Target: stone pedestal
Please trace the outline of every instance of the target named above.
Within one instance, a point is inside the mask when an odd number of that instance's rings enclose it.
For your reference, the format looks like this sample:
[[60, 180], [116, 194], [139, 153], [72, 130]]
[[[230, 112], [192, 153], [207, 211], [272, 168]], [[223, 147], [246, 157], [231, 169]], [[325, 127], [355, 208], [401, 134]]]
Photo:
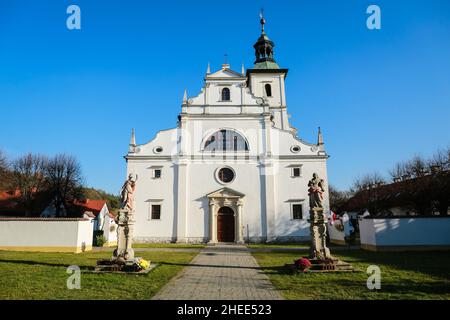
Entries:
[[310, 221], [311, 241], [310, 258], [313, 259], [320, 259], [318, 260], [330, 259], [332, 258], [329, 250], [326, 245], [326, 225], [327, 221], [323, 208], [315, 207], [310, 210]]
[[127, 209], [123, 209], [119, 211], [117, 219], [118, 224], [117, 233], [117, 247], [113, 254], [113, 259], [133, 260], [134, 258], [134, 251], [132, 247], [133, 232], [134, 222], [132, 215]]
[[97, 261], [97, 265], [94, 272], [100, 273], [102, 272], [127, 273], [145, 273], [149, 271], [149, 269], [143, 269], [139, 267], [138, 262], [143, 258], [134, 258], [134, 251], [132, 247], [134, 221], [131, 212], [127, 209], [121, 209], [116, 219], [118, 225], [117, 232], [117, 237], [118, 241], [117, 248], [114, 250], [112, 258], [108, 260], [103, 259]]

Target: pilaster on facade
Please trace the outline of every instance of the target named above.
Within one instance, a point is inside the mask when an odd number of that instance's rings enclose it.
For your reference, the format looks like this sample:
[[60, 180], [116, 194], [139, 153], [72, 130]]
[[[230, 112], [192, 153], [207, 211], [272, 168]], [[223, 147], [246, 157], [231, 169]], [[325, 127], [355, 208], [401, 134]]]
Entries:
[[238, 244], [242, 244], [244, 243], [243, 236], [243, 207], [244, 203], [242, 199], [239, 199], [237, 202], [237, 214], [236, 221], [237, 219], [236, 228], [236, 241]]
[[217, 208], [217, 202], [214, 200], [212, 198], [209, 202], [209, 222], [210, 220], [209, 227], [210, 233], [209, 238], [209, 242], [207, 243], [213, 244], [217, 243], [217, 223], [214, 222], [217, 221], [217, 211], [216, 206]]
[[265, 159], [261, 164], [263, 169], [264, 179], [265, 184], [264, 187], [265, 210], [266, 226], [266, 233], [267, 241], [271, 241], [276, 235], [275, 227], [276, 215], [276, 205], [275, 207], [276, 199], [276, 194], [274, 174], [274, 162], [270, 159]]
[[188, 165], [185, 159], [180, 159], [176, 165], [177, 175], [177, 195], [176, 193], [177, 201], [177, 242], [182, 243], [186, 243], [188, 240], [187, 236], [188, 234], [188, 215], [187, 211], [188, 197]]

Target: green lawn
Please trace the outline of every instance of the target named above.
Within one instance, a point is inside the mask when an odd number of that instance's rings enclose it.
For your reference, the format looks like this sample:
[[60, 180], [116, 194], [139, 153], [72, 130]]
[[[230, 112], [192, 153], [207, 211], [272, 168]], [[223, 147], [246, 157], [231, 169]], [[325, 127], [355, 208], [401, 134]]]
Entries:
[[194, 249], [200, 249], [205, 247], [205, 245], [203, 244], [193, 244], [173, 243], [133, 243], [133, 248], [173, 248]]
[[69, 274], [65, 273], [68, 265], [78, 265], [81, 269], [95, 266], [97, 259], [110, 258], [111, 253], [105, 252], [75, 254], [67, 253], [45, 253], [0, 251], [0, 300], [7, 299], [102, 299], [149, 299], [166, 283], [184, 267], [197, 254], [193, 252], [139, 252], [138, 254], [144, 258], [160, 265], [146, 275], [104, 274], [93, 274], [81, 273], [81, 290], [68, 290], [66, 284]]
[[[253, 253], [259, 264], [268, 275], [272, 282], [282, 293], [286, 299], [450, 299], [450, 254], [446, 252], [379, 253], [356, 250], [342, 250], [333, 254], [337, 257], [351, 264], [362, 271], [357, 273], [329, 273], [325, 274], [311, 273], [292, 275], [283, 266], [302, 256], [307, 256], [309, 252], [305, 251], [300, 253]], [[381, 289], [376, 291], [367, 290], [366, 282], [368, 276], [366, 272], [368, 265], [378, 265], [381, 270]]]

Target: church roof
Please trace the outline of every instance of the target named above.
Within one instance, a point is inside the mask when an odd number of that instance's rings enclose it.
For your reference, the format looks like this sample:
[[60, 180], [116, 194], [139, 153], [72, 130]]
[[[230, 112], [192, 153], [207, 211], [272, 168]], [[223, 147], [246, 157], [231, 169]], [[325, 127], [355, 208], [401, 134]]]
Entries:
[[280, 68], [276, 62], [266, 61], [262, 61], [264, 62], [259, 62], [254, 64], [254, 69], [280, 69]]
[[209, 74], [206, 75], [206, 79], [211, 79], [230, 78], [244, 78], [244, 75], [231, 69], [227, 67], [225, 67], [213, 73]]

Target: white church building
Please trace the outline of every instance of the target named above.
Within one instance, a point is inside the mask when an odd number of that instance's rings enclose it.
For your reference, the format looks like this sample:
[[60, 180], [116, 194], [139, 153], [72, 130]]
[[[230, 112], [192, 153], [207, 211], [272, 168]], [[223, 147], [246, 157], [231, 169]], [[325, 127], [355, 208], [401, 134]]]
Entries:
[[[175, 128], [157, 132], [155, 137], [148, 143], [136, 145], [134, 131], [127, 156], [127, 174], [136, 174], [138, 178], [135, 193], [135, 214], [134, 239], [138, 242], [203, 242], [207, 243], [228, 242], [240, 243], [245, 242], [303, 241], [309, 239], [309, 221], [308, 183], [314, 172], [327, 182], [327, 158], [320, 130], [317, 143], [308, 143], [297, 137], [297, 130], [290, 125], [286, 102], [285, 83], [288, 70], [279, 67], [274, 61], [273, 44], [264, 31], [265, 20], [261, 19], [262, 32], [254, 46], [256, 58], [253, 69], [234, 71], [225, 62], [219, 71], [211, 72], [208, 64], [203, 87], [196, 97], [188, 97], [185, 91], [177, 124]], [[328, 212], [328, 187], [324, 195], [325, 212]]]

